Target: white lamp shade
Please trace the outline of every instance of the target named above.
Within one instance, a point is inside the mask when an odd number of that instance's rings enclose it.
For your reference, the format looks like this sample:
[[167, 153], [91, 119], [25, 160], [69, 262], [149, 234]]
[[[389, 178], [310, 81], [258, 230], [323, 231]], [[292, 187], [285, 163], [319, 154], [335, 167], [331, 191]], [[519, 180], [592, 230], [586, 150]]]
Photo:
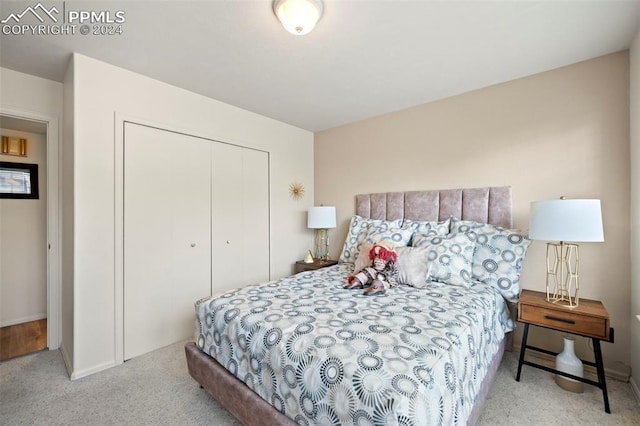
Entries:
[[336, 227], [336, 211], [335, 207], [329, 206], [319, 206], [315, 207], [311, 207], [308, 211], [308, 228], [315, 229], [327, 229]]
[[275, 0], [273, 4], [273, 8], [276, 15], [286, 30], [295, 35], [303, 35], [308, 33], [313, 29], [323, 13], [323, 5], [321, 0]]
[[604, 241], [602, 217], [600, 200], [594, 199], [567, 199], [532, 202], [531, 206], [529, 226], [529, 239], [538, 240], [572, 242], [600, 242]]

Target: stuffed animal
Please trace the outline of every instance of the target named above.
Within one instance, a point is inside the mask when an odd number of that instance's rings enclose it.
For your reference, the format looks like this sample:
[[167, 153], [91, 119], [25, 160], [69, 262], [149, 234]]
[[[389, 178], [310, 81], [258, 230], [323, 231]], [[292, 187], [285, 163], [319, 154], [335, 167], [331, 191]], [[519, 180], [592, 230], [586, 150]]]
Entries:
[[372, 284], [363, 293], [369, 295], [383, 293], [388, 289], [397, 286], [397, 280], [398, 272], [396, 264], [397, 260], [397, 255], [393, 244], [388, 241], [383, 240], [375, 243], [369, 253], [370, 265], [366, 266], [348, 277], [347, 282], [344, 287], [345, 289], [362, 288], [366, 285]]

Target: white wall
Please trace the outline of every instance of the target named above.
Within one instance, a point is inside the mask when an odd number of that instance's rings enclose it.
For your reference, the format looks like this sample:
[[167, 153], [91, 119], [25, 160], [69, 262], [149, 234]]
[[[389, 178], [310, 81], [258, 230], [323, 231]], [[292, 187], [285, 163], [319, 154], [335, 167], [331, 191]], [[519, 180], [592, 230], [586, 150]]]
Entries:
[[630, 48], [630, 129], [631, 151], [631, 259], [635, 260], [631, 264], [631, 313], [630, 317], [631, 327], [631, 343], [630, 351], [632, 374], [632, 386], [637, 397], [640, 402], [640, 318], [635, 317], [640, 315], [640, 263], [637, 259], [640, 259], [640, 31], [638, 31]]
[[[116, 182], [121, 182], [115, 158], [120, 154], [116, 149], [122, 117], [162, 127], [270, 152], [270, 191], [271, 279], [291, 274], [295, 260], [302, 258], [310, 245], [312, 236], [306, 228], [306, 211], [313, 203], [313, 134], [306, 131], [81, 55], [75, 54], [73, 63], [74, 99], [73, 147], [74, 167], [74, 248], [74, 332], [73, 377], [80, 377], [116, 364], [120, 355], [115, 326], [118, 317], [117, 284], [122, 279], [116, 275], [116, 245], [119, 214], [114, 194]], [[302, 182], [308, 191], [302, 200], [295, 201], [290, 198], [288, 188], [293, 181]]]
[[48, 328], [47, 333], [47, 342], [49, 349], [57, 349], [60, 343], [62, 331], [60, 327], [60, 271], [59, 267], [60, 243], [60, 238], [58, 178], [59, 144], [61, 137], [61, 129], [63, 93], [63, 84], [3, 68], [0, 68], [0, 113], [4, 114], [43, 122], [47, 123], [47, 181], [51, 195], [47, 200], [47, 239], [49, 244], [47, 269], [49, 289], [47, 303]]
[[39, 199], [0, 199], [0, 327], [47, 318], [47, 255], [46, 210], [47, 206], [46, 135], [10, 129], [0, 129], [2, 136], [27, 138], [27, 157], [0, 155], [0, 161], [37, 164], [39, 177]]

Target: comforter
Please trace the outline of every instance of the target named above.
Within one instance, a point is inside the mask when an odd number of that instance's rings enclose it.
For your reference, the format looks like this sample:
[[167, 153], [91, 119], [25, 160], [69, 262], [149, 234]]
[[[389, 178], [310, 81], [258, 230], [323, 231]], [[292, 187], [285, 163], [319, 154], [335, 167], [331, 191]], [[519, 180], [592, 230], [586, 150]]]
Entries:
[[350, 264], [340, 264], [331, 267], [305, 272], [277, 281], [238, 289], [196, 302], [197, 322], [196, 345], [278, 410], [300, 424], [364, 425], [368, 424], [407, 425], [465, 424], [490, 364], [506, 332], [515, 329], [505, 301], [498, 291], [489, 285], [476, 283], [469, 288], [436, 283], [420, 289], [404, 285], [389, 290], [383, 295], [365, 296], [358, 290], [346, 290], [341, 287], [354, 266]]

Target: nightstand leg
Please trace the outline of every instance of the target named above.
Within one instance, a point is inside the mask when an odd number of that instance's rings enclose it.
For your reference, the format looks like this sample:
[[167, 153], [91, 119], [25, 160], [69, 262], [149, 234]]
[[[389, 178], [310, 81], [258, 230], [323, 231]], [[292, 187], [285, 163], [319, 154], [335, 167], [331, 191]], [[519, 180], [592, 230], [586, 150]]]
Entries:
[[520, 381], [520, 376], [525, 354], [528, 334], [529, 328], [529, 324], [525, 322], [524, 327], [523, 336], [521, 346], [519, 361], [516, 379], [516, 381]]
[[592, 338], [594, 350], [597, 370], [598, 380], [601, 386], [603, 394], [605, 408], [605, 412], [610, 414], [611, 413], [610, 409], [606, 384], [606, 380], [604, 370], [600, 341], [598, 339]]

